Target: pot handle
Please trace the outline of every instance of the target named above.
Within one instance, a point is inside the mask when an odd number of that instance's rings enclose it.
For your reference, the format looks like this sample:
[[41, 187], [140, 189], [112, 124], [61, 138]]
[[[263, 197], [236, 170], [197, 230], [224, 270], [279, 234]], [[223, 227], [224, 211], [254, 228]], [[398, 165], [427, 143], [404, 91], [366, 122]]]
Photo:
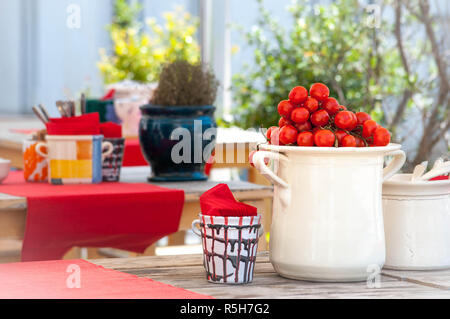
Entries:
[[404, 151], [400, 150], [397, 150], [392, 152], [385, 154], [385, 156], [394, 156], [394, 158], [387, 167], [384, 168], [383, 173], [383, 181], [385, 181], [390, 178], [401, 169], [404, 164], [406, 160], [406, 156]]
[[273, 172], [266, 164], [264, 160], [267, 158], [274, 160], [283, 160], [288, 161], [288, 158], [284, 155], [278, 153], [266, 151], [256, 151], [253, 156], [253, 162], [255, 166], [261, 174], [274, 184], [283, 188], [289, 188], [289, 185], [282, 179]]

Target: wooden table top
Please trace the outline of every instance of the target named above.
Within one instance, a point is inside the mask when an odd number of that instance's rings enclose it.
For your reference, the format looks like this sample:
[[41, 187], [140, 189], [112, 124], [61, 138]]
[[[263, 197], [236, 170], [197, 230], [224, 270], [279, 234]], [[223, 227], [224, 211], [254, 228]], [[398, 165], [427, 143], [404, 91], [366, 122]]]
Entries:
[[293, 280], [284, 278], [276, 274], [269, 260], [268, 252], [261, 252], [257, 258], [253, 282], [246, 285], [227, 285], [210, 283], [206, 281], [201, 255], [163, 256], [93, 260], [90, 262], [112, 269], [142, 277], [146, 277], [178, 287], [184, 288], [195, 292], [212, 296], [216, 298], [248, 298], [252, 299], [293, 298], [450, 298], [450, 270], [430, 271], [402, 271], [382, 270], [379, 288], [369, 288], [366, 282], [348, 283], [319, 283]]
[[[252, 199], [257, 199], [272, 198], [273, 194], [273, 188], [270, 186], [259, 185], [243, 181], [228, 181], [225, 182], [238, 200], [242, 201]], [[169, 188], [181, 189], [185, 191], [185, 201], [198, 201], [201, 194], [220, 183], [217, 181], [196, 181], [192, 182], [167, 182], [151, 183], [154, 185]], [[150, 167], [123, 167], [121, 174], [121, 181], [127, 183], [147, 183], [147, 177], [150, 173]], [[0, 189], [0, 209], [13, 208], [21, 208], [26, 207], [26, 198], [1, 193], [1, 187]]]

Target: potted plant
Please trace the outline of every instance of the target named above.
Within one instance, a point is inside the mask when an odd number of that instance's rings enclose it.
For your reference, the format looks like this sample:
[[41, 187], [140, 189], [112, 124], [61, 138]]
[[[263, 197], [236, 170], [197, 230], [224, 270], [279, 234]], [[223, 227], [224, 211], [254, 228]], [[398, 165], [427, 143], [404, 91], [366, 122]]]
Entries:
[[192, 64], [182, 59], [163, 66], [158, 85], [149, 104], [141, 106], [142, 118], [140, 122], [139, 135], [142, 152], [152, 168], [152, 174], [149, 179], [153, 181], [173, 181], [206, 180], [208, 176], [204, 175], [204, 167], [215, 146], [216, 124], [213, 116], [215, 109], [213, 105], [217, 95], [218, 81], [210, 70], [200, 64]]

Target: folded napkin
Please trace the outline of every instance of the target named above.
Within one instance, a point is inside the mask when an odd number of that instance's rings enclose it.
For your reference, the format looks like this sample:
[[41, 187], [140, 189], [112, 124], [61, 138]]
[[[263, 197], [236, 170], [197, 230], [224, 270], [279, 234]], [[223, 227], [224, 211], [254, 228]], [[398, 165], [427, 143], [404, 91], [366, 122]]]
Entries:
[[111, 122], [105, 122], [100, 124], [100, 132], [104, 137], [105, 138], [121, 138], [122, 136], [122, 126], [118, 124]]
[[227, 184], [219, 184], [218, 185], [210, 189], [200, 196], [200, 202], [201, 210], [203, 215], [216, 216], [239, 216], [257, 216], [257, 211], [256, 207], [239, 202], [237, 202]]
[[49, 123], [46, 124], [48, 134], [51, 135], [100, 135], [100, 119], [98, 113], [89, 113], [79, 116], [67, 117], [55, 118], [51, 118]]
[[101, 101], [111, 100], [114, 99], [115, 91], [115, 89], [110, 89], [101, 99]]

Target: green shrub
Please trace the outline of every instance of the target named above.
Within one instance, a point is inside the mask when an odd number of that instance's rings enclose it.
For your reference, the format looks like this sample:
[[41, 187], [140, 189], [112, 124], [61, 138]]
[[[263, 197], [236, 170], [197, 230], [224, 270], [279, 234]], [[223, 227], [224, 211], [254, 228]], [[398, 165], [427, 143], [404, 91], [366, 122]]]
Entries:
[[164, 14], [165, 21], [164, 26], [158, 25], [154, 19], [147, 19], [146, 24], [150, 31], [146, 31], [137, 21], [137, 17], [141, 9], [139, 5], [130, 5], [124, 0], [117, 0], [115, 7], [116, 15], [112, 24], [108, 27], [113, 44], [113, 51], [110, 56], [104, 48], [100, 50], [101, 61], [98, 63], [105, 85], [125, 80], [131, 80], [144, 83], [157, 82], [161, 71], [162, 64], [182, 59], [194, 64], [200, 61], [200, 49], [196, 39], [198, 20], [178, 6], [174, 12], [168, 12]]

